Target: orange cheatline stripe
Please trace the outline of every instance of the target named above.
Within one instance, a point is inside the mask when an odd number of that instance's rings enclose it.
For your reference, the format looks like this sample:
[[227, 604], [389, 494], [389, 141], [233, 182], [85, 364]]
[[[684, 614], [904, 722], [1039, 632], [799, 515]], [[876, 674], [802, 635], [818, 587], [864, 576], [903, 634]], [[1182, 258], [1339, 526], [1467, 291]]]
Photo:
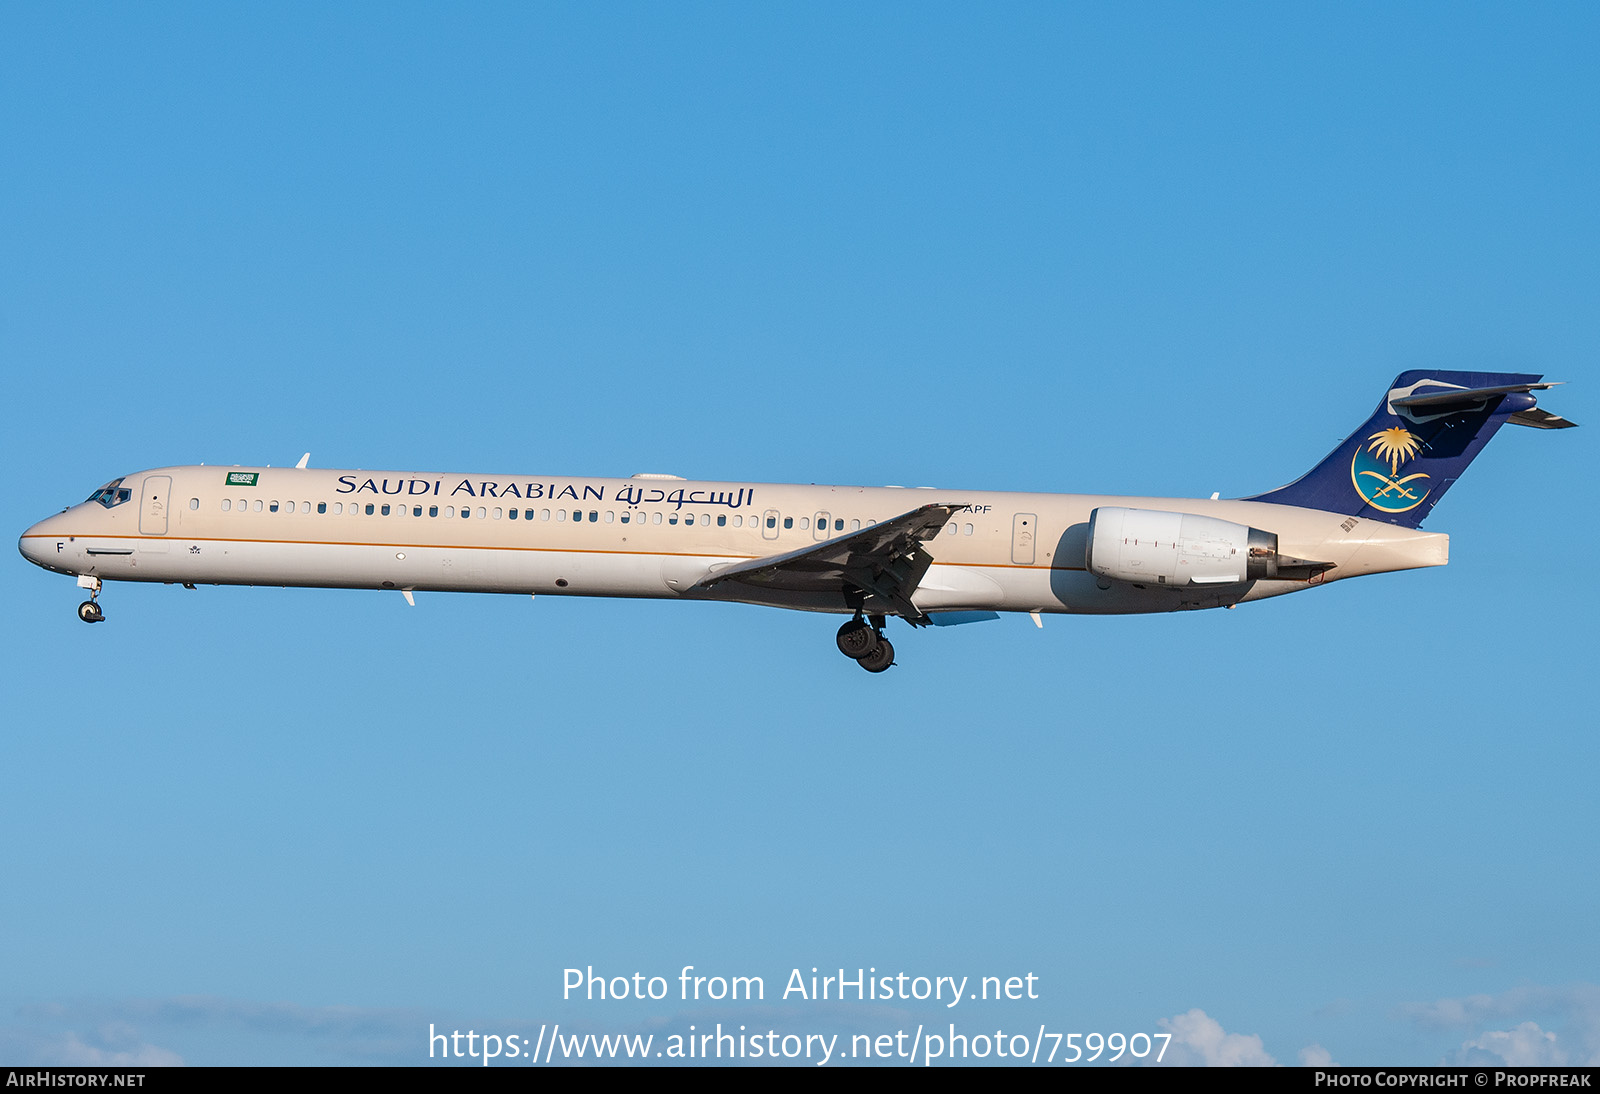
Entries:
[[[639, 551], [562, 547], [501, 546], [478, 544], [401, 543], [226, 537], [188, 537], [104, 534], [92, 534], [75, 538], [102, 540], [127, 540], [135, 542], [232, 543], [250, 543], [283, 545], [360, 546], [406, 549], [513, 551], [535, 553], [589, 554], [700, 558], [709, 557], [736, 560], [753, 560], [768, 556], [740, 555], [701, 552]], [[973, 562], [951, 562], [942, 564], [976, 568], [1056, 570], [1071, 572], [1084, 571], [1086, 567], [1062, 566], [1032, 566], [1016, 564]], [[25, 534], [20, 538], [61, 539], [61, 535]]]

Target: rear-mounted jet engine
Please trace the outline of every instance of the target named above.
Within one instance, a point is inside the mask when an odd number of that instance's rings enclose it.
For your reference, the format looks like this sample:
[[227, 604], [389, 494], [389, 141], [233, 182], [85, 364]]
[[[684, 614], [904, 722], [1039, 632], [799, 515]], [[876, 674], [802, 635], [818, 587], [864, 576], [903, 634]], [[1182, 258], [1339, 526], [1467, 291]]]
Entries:
[[1173, 586], [1238, 584], [1256, 580], [1305, 580], [1333, 568], [1333, 564], [1282, 556], [1278, 551], [1278, 535], [1216, 518], [1175, 512], [1099, 506], [1090, 515], [1086, 567], [1096, 575], [1130, 583]]

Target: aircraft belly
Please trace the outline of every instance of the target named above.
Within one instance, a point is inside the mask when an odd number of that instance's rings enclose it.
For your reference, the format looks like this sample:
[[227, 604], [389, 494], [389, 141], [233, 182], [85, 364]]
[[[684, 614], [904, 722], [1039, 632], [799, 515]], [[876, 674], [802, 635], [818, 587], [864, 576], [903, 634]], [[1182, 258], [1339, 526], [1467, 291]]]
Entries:
[[966, 608], [991, 609], [1005, 600], [1005, 591], [999, 582], [978, 568], [935, 564], [929, 568], [912, 597], [913, 603], [923, 611], [946, 610]]

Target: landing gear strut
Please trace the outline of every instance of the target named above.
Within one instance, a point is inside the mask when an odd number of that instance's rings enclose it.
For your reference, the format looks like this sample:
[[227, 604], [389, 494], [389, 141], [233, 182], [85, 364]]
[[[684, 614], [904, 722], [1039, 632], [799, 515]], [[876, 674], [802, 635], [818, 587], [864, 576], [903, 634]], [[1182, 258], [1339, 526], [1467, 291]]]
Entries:
[[875, 673], [883, 672], [894, 664], [894, 652], [891, 642], [881, 633], [886, 621], [883, 616], [873, 616], [869, 624], [859, 613], [854, 619], [841, 626], [836, 637], [836, 643], [840, 651], [857, 662], [867, 671]]
[[96, 576], [81, 576], [78, 581], [79, 586], [90, 590], [90, 599], [81, 603], [77, 610], [79, 618], [87, 623], [97, 623], [104, 620], [104, 614], [97, 602], [98, 595], [101, 590], [101, 580]]

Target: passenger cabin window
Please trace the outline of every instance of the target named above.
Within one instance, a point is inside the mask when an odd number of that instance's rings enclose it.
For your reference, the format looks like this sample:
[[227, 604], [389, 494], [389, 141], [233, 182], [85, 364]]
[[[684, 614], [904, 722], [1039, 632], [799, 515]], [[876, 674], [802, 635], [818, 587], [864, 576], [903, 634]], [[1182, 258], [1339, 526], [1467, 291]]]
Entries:
[[231, 511], [232, 505], [231, 499], [224, 498], [221, 502], [221, 509], [225, 512]]
[[327, 510], [327, 503], [323, 502], [319, 502], [317, 505], [317, 514], [326, 514]]

